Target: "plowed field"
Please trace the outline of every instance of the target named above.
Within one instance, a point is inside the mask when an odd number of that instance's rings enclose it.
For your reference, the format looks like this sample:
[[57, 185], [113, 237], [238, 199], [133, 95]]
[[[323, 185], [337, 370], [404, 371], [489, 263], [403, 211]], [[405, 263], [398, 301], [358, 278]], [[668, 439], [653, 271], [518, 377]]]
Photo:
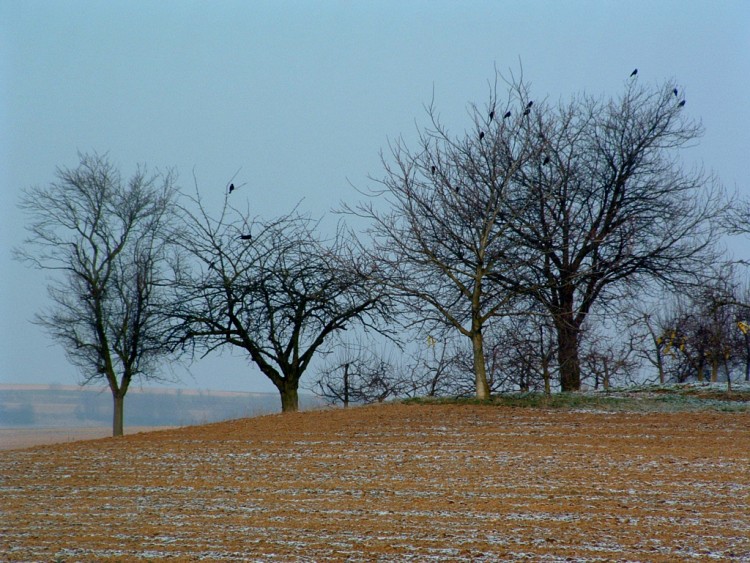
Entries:
[[582, 412], [465, 405], [391, 405], [277, 415], [107, 439], [0, 452], [0, 559], [14, 561], [228, 560], [233, 561], [486, 561], [509, 560], [556, 561], [621, 561], [750, 560], [750, 415], [743, 413], [695, 412], [670, 413]]

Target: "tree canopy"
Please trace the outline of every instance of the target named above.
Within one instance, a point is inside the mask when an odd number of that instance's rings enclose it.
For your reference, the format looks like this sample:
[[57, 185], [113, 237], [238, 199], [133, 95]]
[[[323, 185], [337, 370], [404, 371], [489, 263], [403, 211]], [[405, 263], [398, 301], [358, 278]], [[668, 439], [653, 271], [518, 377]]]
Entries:
[[85, 383], [104, 380], [112, 392], [114, 402], [113, 435], [121, 435], [123, 431], [123, 401], [133, 378], [152, 380], [159, 378], [159, 361], [168, 354], [161, 322], [166, 308], [166, 232], [174, 218], [172, 211], [176, 192], [173, 174], [149, 173], [143, 166], [127, 181], [123, 180], [118, 170], [105, 155], [81, 154], [79, 167], [72, 169], [62, 168], [57, 171], [58, 180], [47, 187], [34, 187], [25, 192], [21, 205], [29, 217], [29, 236], [16, 255], [35, 267], [55, 273], [48, 286], [52, 306], [38, 314], [37, 320], [65, 350], [68, 359], [80, 369]]

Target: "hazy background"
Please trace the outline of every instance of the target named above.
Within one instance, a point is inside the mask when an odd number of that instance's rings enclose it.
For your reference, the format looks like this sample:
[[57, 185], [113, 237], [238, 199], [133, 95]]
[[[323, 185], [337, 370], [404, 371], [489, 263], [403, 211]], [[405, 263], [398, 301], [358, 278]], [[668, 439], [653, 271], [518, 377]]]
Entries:
[[[367, 175], [381, 176], [379, 152], [394, 137], [414, 138], [415, 123], [424, 123], [424, 106], [434, 96], [441, 115], [456, 134], [468, 128], [467, 103], [484, 104], [495, 69], [518, 72], [520, 59], [535, 98], [555, 100], [583, 90], [593, 94], [617, 95], [635, 66], [639, 80], [654, 83], [673, 77], [683, 86], [689, 115], [702, 119], [707, 135], [685, 156], [716, 172], [727, 188], [750, 194], [747, 182], [750, 151], [750, 1], [522, 1], [515, 2], [367, 1], [243, 2], [133, 1], [0, 1], [0, 383], [76, 383], [79, 377], [58, 346], [29, 319], [47, 303], [44, 274], [11, 260], [11, 249], [24, 239], [24, 219], [17, 206], [21, 189], [52, 182], [57, 166], [76, 167], [78, 152], [107, 152], [127, 178], [139, 162], [159, 169], [176, 168], [184, 191], [194, 189], [194, 176], [209, 204], [218, 206], [228, 180], [247, 185], [234, 195], [260, 215], [271, 216], [286, 212], [302, 199], [301, 208], [319, 216], [340, 201], [359, 199], [351, 185], [368, 186]], [[242, 356], [226, 353], [174, 371], [180, 386], [245, 391], [276, 391]], [[728, 242], [736, 253], [747, 253], [748, 240]]]

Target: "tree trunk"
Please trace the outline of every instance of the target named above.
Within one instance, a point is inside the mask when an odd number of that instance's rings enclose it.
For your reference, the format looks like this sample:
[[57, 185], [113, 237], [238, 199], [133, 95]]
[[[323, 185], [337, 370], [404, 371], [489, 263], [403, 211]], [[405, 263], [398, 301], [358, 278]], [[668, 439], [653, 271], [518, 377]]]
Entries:
[[718, 377], [719, 363], [718, 359], [712, 358], [711, 363], [711, 375], [710, 380], [712, 383], [716, 383], [718, 381]]
[[579, 391], [581, 383], [581, 372], [578, 345], [578, 330], [574, 327], [564, 321], [558, 325], [557, 329], [558, 343], [558, 360], [560, 372], [560, 385], [563, 392]]
[[298, 384], [286, 381], [283, 388], [279, 388], [281, 400], [282, 412], [296, 412], [299, 410], [298, 397]]
[[483, 350], [483, 338], [481, 330], [475, 330], [472, 336], [473, 364], [475, 376], [476, 394], [477, 399], [482, 400], [488, 400], [490, 397], [490, 392], [486, 374], [485, 360]]
[[656, 354], [657, 366], [660, 385], [664, 385], [666, 381], [664, 369], [664, 365], [661, 351], [657, 343]]
[[549, 367], [549, 361], [545, 358], [543, 361], [543, 369], [544, 391], [545, 395], [550, 396], [551, 394], [551, 379]]
[[124, 395], [119, 393], [113, 393], [114, 408], [113, 411], [113, 437], [122, 436], [124, 432]]
[[725, 355], [724, 363], [723, 361], [724, 367], [724, 368], [727, 380], [727, 391], [731, 393], [732, 389], [731, 375], [728, 363], [728, 359]]
[[551, 376], [549, 367], [551, 359], [551, 354], [545, 350], [544, 330], [542, 326], [539, 327], [540, 335], [540, 353], [544, 385], [544, 391], [547, 396], [551, 395]]
[[349, 365], [348, 363], [344, 365], [344, 369], [343, 380], [344, 388], [343, 407], [347, 408], [349, 404]]

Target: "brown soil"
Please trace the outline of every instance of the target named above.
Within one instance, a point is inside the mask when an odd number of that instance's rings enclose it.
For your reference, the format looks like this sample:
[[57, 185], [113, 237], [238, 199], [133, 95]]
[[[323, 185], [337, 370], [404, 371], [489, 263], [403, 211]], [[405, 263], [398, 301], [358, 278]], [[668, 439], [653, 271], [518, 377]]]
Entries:
[[12, 561], [128, 561], [132, 560], [325, 561], [475, 561], [479, 560], [618, 561], [750, 560], [750, 416], [746, 413], [600, 413], [446, 405], [390, 405], [270, 416], [93, 441], [0, 452], [0, 559]]

